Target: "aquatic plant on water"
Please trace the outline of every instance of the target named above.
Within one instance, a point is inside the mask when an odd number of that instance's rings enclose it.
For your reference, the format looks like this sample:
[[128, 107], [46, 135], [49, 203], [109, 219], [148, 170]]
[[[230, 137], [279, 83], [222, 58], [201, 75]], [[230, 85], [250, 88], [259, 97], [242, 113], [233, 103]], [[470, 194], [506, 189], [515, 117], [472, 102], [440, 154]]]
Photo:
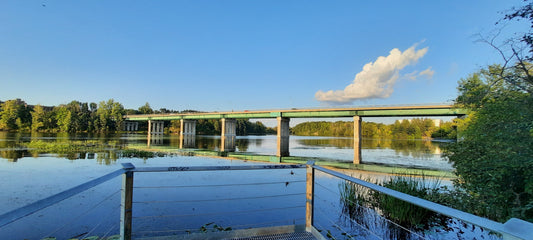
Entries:
[[161, 157], [165, 156], [165, 154], [158, 152], [153, 152], [140, 150], [132, 149], [125, 149], [119, 151], [118, 154], [120, 158], [144, 158], [144, 159], [148, 158]]
[[[112, 235], [114, 236], [105, 237], [93, 236], [81, 238], [70, 238], [67, 240], [117, 240], [121, 239], [120, 235]], [[57, 238], [55, 237], [47, 237], [40, 240], [57, 240]]]
[[39, 140], [28, 142], [21, 145], [34, 151], [54, 153], [69, 153], [73, 152], [94, 151], [114, 149], [119, 149], [120, 147], [116, 142], [104, 143], [97, 141], [79, 141], [57, 142], [50, 142]]

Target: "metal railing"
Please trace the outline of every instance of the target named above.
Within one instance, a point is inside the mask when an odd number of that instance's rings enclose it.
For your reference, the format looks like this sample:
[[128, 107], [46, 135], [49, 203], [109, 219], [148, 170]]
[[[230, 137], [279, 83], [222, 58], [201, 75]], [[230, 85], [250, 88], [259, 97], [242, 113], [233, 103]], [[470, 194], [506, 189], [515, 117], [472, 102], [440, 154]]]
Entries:
[[[314, 179], [316, 170], [327, 175], [336, 177], [342, 180], [358, 185], [376, 192], [380, 194], [384, 194], [403, 201], [429, 210], [434, 212], [451, 218], [460, 220], [461, 222], [471, 224], [485, 229], [497, 234], [501, 234], [504, 239], [533, 239], [533, 223], [527, 222], [519, 219], [513, 218], [505, 223], [500, 223], [452, 208], [400, 192], [375, 184], [328, 169], [308, 163], [308, 177]], [[311, 222], [307, 225], [313, 225], [313, 217], [311, 212]], [[347, 236], [346, 231], [342, 235]], [[308, 201], [312, 204], [314, 200]], [[338, 228], [333, 222], [332, 225]], [[313, 186], [317, 182], [313, 181]], [[381, 237], [376, 235], [379, 240]], [[422, 235], [421, 239], [425, 239]], [[313, 190], [314, 186], [311, 187]]]
[[[73, 188], [4, 214], [0, 216], [0, 231], [3, 227], [23, 218], [112, 179], [118, 176], [122, 175], [120, 230], [121, 239], [132, 239], [133, 204], [152, 204], [153, 202], [133, 201], [134, 183], [133, 179], [135, 173], [161, 172], [172, 172], [176, 173], [183, 172], [212, 171], [259, 170], [291, 169], [306, 168], [305, 215], [305, 226], [307, 231], [323, 237], [330, 237], [330, 233], [322, 226], [316, 226], [316, 217], [318, 210], [316, 204], [317, 199], [323, 196], [316, 194], [316, 187], [324, 187], [317, 184], [316, 177], [317, 172], [340, 179], [372, 190], [438, 213], [491, 231], [500, 235], [505, 239], [533, 239], [533, 224], [514, 218], [503, 224], [480, 217], [396, 191], [349, 176], [323, 167], [317, 166], [310, 162], [306, 165], [251, 165], [217, 166], [169, 167], [136, 167], [131, 164], [123, 164], [123, 168]], [[330, 225], [340, 229], [341, 227], [332, 220]], [[232, 200], [230, 197], [218, 200]], [[343, 235], [352, 240], [344, 231]], [[181, 217], [191, 217], [184, 213]], [[147, 186], [141, 186], [137, 188], [150, 188]], [[224, 211], [219, 214], [226, 214]]]
[[[182, 196], [187, 194], [196, 195], [191, 192], [185, 192], [185, 188], [193, 189], [195, 193], [199, 192], [206, 193], [200, 195], [208, 195], [209, 190], [202, 190], [208, 188], [236, 187], [240, 189], [249, 187], [262, 188], [266, 185], [276, 185], [285, 187], [297, 183], [304, 183], [306, 179], [290, 179], [282, 181], [275, 179], [267, 182], [261, 181], [249, 182], [242, 178], [236, 183], [221, 182], [207, 185], [200, 180], [192, 186], [185, 183], [160, 185], [154, 186], [134, 186], [134, 175], [145, 173], [166, 172], [179, 174], [184, 177], [185, 172], [232, 171], [279, 170], [302, 169], [307, 165], [251, 165], [217, 166], [164, 167], [136, 167], [130, 164], [124, 164], [124, 168], [128, 171], [123, 174], [122, 186], [121, 229], [120, 233], [123, 239], [130, 239], [134, 236], [139, 237], [151, 236], [159, 234], [179, 235], [192, 233], [199, 228], [190, 228], [190, 222], [177, 227], [174, 222], [180, 223], [180, 219], [196, 220], [197, 217], [206, 217], [207, 219], [198, 221], [210, 224], [204, 227], [204, 232], [208, 226], [212, 230], [216, 222], [219, 231], [224, 231], [224, 226], [233, 230], [254, 227], [258, 227], [258, 223], [233, 223], [229, 225], [218, 223], [218, 216], [224, 216], [228, 218], [250, 214], [256, 215], [260, 218], [270, 212], [282, 212], [290, 210], [304, 208], [304, 193], [300, 191], [285, 193], [266, 193], [251, 196], [245, 195], [230, 196], [230, 194], [203, 199], [198, 196]], [[150, 205], [152, 204], [164, 204], [171, 211], [164, 211], [152, 213], [142, 213], [146, 210], [139, 210], [140, 205]], [[167, 193], [164, 195], [165, 199], [161, 200], [161, 196], [152, 197], [150, 193], [144, 193], [146, 200], [141, 197], [141, 191], [146, 189], [158, 191], [177, 189], [178, 194]], [[202, 212], [201, 208], [212, 203], [216, 205], [221, 202], [237, 202], [237, 206], [233, 208], [229, 207], [230, 204], [225, 204], [219, 207]], [[161, 224], [156, 224], [159, 229], [155, 229], [150, 225], [148, 230], [141, 230], [142, 220], [147, 220], [151, 225], [159, 219], [164, 219]], [[274, 199], [278, 204], [270, 204], [265, 208], [255, 207], [261, 199]], [[281, 197], [301, 196], [301, 200], [294, 203], [287, 201], [287, 207], [282, 204]], [[272, 220], [266, 224], [289, 224], [285, 220]], [[253, 202], [252, 207], [244, 208], [245, 202]], [[174, 226], [174, 228], [164, 228], [168, 225]], [[186, 204], [186, 209], [178, 204]], [[175, 195], [180, 195], [178, 199], [174, 199]], [[190, 212], [191, 207], [197, 209]], [[132, 209], [137, 209], [134, 215]], [[227, 192], [240, 192], [229, 190]], [[133, 197], [133, 192], [138, 197]], [[302, 215], [301, 221], [305, 220]]]

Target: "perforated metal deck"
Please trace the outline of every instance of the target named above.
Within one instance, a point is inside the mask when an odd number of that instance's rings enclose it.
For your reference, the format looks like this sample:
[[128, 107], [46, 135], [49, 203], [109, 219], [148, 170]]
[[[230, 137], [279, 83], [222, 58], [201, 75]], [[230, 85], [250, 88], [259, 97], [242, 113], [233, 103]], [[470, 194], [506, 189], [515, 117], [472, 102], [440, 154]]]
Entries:
[[195, 233], [184, 235], [160, 236], [156, 237], [134, 238], [137, 240], [207, 240], [222, 240], [220, 239], [229, 240], [326, 240], [316, 229], [312, 228], [311, 232], [305, 231], [305, 226], [301, 225], [297, 226], [293, 225], [287, 226], [269, 227], [234, 230], [225, 232]]
[[314, 237], [311, 233], [307, 232], [296, 232], [294, 233], [274, 234], [270, 235], [256, 236], [250, 237], [234, 238], [230, 238], [226, 240], [277, 240], [281, 239], [288, 240], [314, 240], [318, 239]]

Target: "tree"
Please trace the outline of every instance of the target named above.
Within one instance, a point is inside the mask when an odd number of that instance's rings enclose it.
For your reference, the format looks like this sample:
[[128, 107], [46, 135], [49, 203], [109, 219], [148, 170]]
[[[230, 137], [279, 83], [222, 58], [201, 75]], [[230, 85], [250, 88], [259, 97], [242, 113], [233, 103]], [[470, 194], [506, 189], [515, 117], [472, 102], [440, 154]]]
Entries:
[[32, 131], [37, 131], [42, 130], [44, 129], [46, 125], [45, 122], [47, 121], [47, 117], [46, 113], [41, 105], [36, 105], [34, 108], [32, 114], [31, 112], [32, 118], [32, 123], [31, 127]]
[[27, 107], [25, 102], [19, 99], [9, 100], [1, 104], [0, 107], [2, 110], [0, 113], [0, 130], [22, 130], [25, 128], [29, 128], [31, 119], [31, 115]]
[[109, 99], [107, 102], [105, 101], [100, 102], [97, 110], [96, 111], [96, 115], [99, 121], [99, 131], [115, 131], [119, 130], [123, 122], [124, 108], [121, 103], [116, 102], [112, 99]]
[[145, 105], [142, 106], [138, 108], [139, 113], [144, 114], [150, 114], [154, 113], [154, 112], [150, 106], [148, 102], [146, 102]]
[[88, 115], [89, 113], [88, 120], [87, 129], [89, 132], [93, 132], [97, 131], [99, 123], [98, 117], [96, 113], [97, 111], [97, 104], [93, 102], [92, 101], [89, 105], [89, 110]]
[[533, 2], [527, 3], [527, 0], [525, 0], [526, 3], [527, 4], [519, 8], [512, 8], [510, 13], [506, 14], [503, 19], [505, 21], [517, 20], [521, 20], [525, 19], [525, 20], [529, 21], [530, 27], [529, 31], [519, 35], [521, 35], [517, 40], [525, 45], [528, 49], [529, 56], [525, 56], [525, 60], [529, 61], [533, 61], [533, 34], [531, 30], [533, 29]]
[[55, 115], [55, 119], [60, 132], [70, 132], [71, 130], [71, 124], [72, 114], [69, 110], [65, 105], [61, 105], [55, 108], [54, 109]]
[[[516, 8], [512, 8], [509, 13], [505, 14], [501, 21], [497, 22], [496, 24], [504, 23], [507, 24], [514, 20], [525, 20], [529, 21], [529, 28], [527, 32], [521, 33], [517, 33], [501, 42], [497, 40], [501, 31], [497, 31], [492, 37], [487, 37], [480, 34], [480, 41], [486, 43], [496, 50], [500, 55], [503, 61], [501, 65], [496, 68], [499, 71], [488, 70], [496, 76], [495, 82], [503, 81], [514, 86], [522, 91], [533, 93], [533, 75], [531, 62], [533, 61], [533, 37], [532, 33], [533, 25], [533, 2], [525, 0], [526, 5]], [[489, 90], [492, 86], [488, 85]]]
[[[512, 217], [533, 221], [533, 109], [533, 98], [529, 92], [508, 81], [501, 81], [500, 76], [492, 73], [501, 71], [502, 66], [493, 65], [459, 82], [459, 95], [456, 100], [456, 105], [470, 109], [468, 117], [463, 122], [462, 134], [463, 140], [450, 145], [445, 152], [445, 156], [452, 162], [458, 177], [455, 181], [456, 188], [466, 193], [462, 200], [467, 211], [499, 221], [505, 221]], [[505, 74], [514, 75], [518, 80], [527, 74], [514, 71]]]

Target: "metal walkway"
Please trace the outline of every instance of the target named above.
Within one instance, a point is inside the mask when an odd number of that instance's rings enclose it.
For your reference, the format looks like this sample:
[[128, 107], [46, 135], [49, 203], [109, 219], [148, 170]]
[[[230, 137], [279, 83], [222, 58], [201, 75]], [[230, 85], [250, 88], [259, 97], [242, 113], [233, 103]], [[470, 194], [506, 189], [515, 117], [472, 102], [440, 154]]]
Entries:
[[292, 240], [316, 240], [316, 239], [314, 235], [308, 232], [296, 232], [294, 233], [277, 234], [258, 236], [249, 237], [235, 238], [231, 238], [226, 240], [277, 240], [281, 239]]
[[137, 240], [182, 240], [326, 240], [323, 236], [318, 233], [316, 229], [312, 228], [311, 232], [307, 232], [304, 225], [286, 225], [288, 226], [267, 227], [247, 229], [241, 229], [224, 232], [193, 233], [192, 234], [153, 237], [141, 238], [133, 238]]

